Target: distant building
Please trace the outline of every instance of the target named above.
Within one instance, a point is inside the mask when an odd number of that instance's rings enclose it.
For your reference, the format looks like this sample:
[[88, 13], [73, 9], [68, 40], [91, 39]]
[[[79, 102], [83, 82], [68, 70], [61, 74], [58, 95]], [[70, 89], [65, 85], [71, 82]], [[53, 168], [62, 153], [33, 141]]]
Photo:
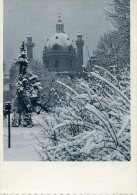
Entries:
[[16, 62], [14, 62], [11, 67], [9, 71], [10, 83], [9, 82], [10, 96], [11, 100], [14, 99], [16, 92], [16, 86], [18, 71], [19, 67], [17, 66]]
[[82, 71], [83, 59], [83, 48], [84, 42], [82, 38], [82, 34], [80, 33], [78, 33], [76, 42], [77, 50], [77, 51], [69, 37], [64, 31], [64, 25], [60, 17], [60, 15], [56, 25], [56, 32], [51, 35], [49, 39], [47, 39], [47, 41], [43, 51], [43, 63], [45, 66], [49, 71], [58, 72], [80, 72]]
[[3, 74], [4, 72], [3, 77], [3, 102], [10, 101], [10, 92], [9, 88], [10, 78], [6, 72], [6, 66], [7, 65], [3, 64]]
[[33, 51], [34, 43], [32, 42], [32, 38], [31, 34], [28, 34], [27, 39], [27, 41], [25, 45], [26, 45], [27, 49], [27, 54], [28, 60], [29, 62], [33, 60]]

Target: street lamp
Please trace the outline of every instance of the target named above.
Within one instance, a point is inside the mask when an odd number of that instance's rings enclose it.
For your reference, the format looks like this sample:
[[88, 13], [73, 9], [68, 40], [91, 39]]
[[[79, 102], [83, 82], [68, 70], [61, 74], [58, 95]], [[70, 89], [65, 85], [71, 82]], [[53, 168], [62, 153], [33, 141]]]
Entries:
[[10, 121], [11, 107], [11, 102], [5, 102], [5, 114], [8, 114], [8, 148], [12, 147], [11, 146], [11, 136], [10, 125]]

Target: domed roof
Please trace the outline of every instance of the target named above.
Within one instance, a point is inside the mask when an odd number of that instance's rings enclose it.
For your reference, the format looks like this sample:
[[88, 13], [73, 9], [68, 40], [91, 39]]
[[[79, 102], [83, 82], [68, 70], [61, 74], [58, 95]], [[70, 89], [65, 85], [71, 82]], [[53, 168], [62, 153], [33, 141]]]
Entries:
[[50, 36], [50, 37], [47, 41], [46, 46], [47, 48], [51, 48], [55, 45], [57, 44], [58, 45], [64, 48], [68, 47], [68, 46], [72, 45], [72, 43], [69, 38], [67, 34], [63, 33], [55, 33]]
[[66, 47], [72, 46], [74, 48], [72, 41], [70, 41], [70, 39], [68, 35], [64, 32], [64, 25], [62, 21], [60, 15], [59, 18], [56, 24], [56, 32], [51, 35], [49, 39], [48, 38], [46, 45], [44, 46], [48, 49], [52, 49], [55, 45], [58, 45], [63, 48], [68, 48]]

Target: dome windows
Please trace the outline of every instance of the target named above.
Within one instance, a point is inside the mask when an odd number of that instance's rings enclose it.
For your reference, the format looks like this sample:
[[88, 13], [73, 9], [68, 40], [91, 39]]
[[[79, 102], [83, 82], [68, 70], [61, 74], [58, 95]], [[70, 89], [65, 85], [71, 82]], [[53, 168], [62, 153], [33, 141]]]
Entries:
[[46, 43], [47, 50], [48, 49], [50, 49], [54, 47], [55, 44], [56, 46], [56, 44], [60, 46], [62, 48], [66, 48], [67, 49], [71, 44], [72, 46], [71, 42], [72, 43], [68, 35], [64, 33], [55, 33], [51, 35], [49, 39]]
[[54, 50], [59, 50], [60, 48], [61, 47], [57, 44], [56, 43], [53, 47]]

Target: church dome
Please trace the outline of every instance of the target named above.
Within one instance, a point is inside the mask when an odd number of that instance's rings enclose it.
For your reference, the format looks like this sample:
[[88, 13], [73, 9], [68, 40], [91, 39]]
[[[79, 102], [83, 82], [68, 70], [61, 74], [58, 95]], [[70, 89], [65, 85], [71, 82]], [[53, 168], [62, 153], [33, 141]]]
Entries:
[[62, 32], [60, 33], [56, 33], [52, 34], [48, 40], [47, 39], [46, 47], [47, 49], [51, 49], [55, 46], [57, 45], [63, 48], [65, 48], [71, 46], [72, 46], [72, 42], [70, 40], [69, 36], [66, 34]]
[[58, 72], [72, 72], [76, 70], [76, 51], [72, 41], [71, 41], [69, 37], [64, 31], [64, 25], [62, 21], [60, 15], [59, 18], [56, 24], [56, 29], [55, 33], [53, 33], [47, 41], [43, 51], [43, 64], [45, 64], [45, 66], [49, 71]]

